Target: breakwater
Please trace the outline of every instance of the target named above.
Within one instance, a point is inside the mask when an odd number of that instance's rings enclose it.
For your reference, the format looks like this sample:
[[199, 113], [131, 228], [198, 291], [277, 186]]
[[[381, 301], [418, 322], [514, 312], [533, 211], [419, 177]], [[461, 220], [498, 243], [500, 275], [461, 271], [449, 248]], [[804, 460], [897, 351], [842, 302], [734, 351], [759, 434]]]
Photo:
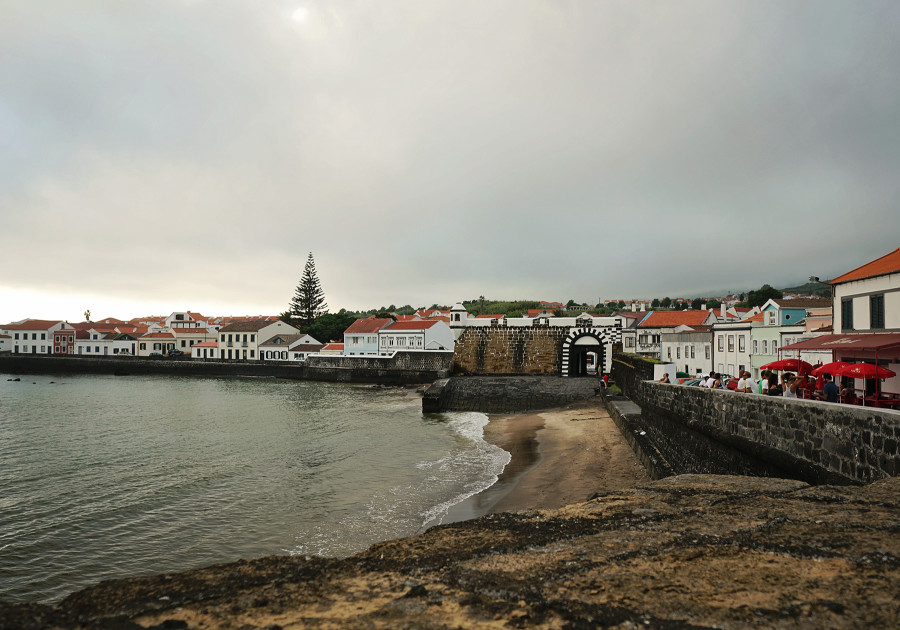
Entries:
[[459, 411], [477, 411], [485, 413], [503, 413], [520, 412], [559, 407], [581, 400], [586, 400], [596, 396], [599, 383], [597, 378], [569, 378], [554, 376], [464, 376], [438, 380], [425, 391], [422, 403], [424, 412]]
[[304, 363], [251, 362], [195, 360], [185, 357], [174, 360], [133, 357], [109, 357], [97, 358], [10, 354], [0, 356], [0, 372], [11, 374], [81, 374], [150, 375], [248, 376], [349, 383], [367, 383], [393, 385], [424, 384], [448, 376], [453, 352], [423, 352], [405, 351], [388, 357], [374, 356], [353, 357], [322, 355], [312, 356]]
[[658, 383], [651, 380], [653, 364], [635, 356], [617, 354], [613, 360], [613, 378], [628, 398], [639, 407], [639, 412], [613, 414], [624, 432], [638, 435], [649, 447], [644, 458], [658, 462], [660, 472], [651, 471], [653, 475], [692, 473], [724, 473], [790, 477], [811, 483], [858, 484], [900, 474], [900, 413], [889, 410], [749, 394], [738, 394], [728, 391]]

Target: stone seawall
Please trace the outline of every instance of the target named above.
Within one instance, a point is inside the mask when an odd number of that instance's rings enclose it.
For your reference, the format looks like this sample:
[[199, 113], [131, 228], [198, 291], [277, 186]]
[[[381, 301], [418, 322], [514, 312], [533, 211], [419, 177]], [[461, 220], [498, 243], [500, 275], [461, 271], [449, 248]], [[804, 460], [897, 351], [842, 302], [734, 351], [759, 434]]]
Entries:
[[555, 376], [469, 376], [443, 379], [433, 384], [423, 395], [423, 412], [455, 411], [478, 411], [486, 413], [500, 413], [519, 412], [558, 407], [580, 400], [593, 398], [597, 394], [598, 378], [567, 378]]
[[676, 473], [719, 472], [718, 467], [725, 466], [728, 472], [788, 476], [812, 483], [866, 483], [900, 473], [900, 412], [888, 410], [766, 396], [659, 383], [645, 380], [646, 365], [640, 359], [618, 354], [613, 361], [613, 377], [626, 395], [640, 407], [642, 421], [655, 446]]
[[479, 374], [554, 375], [559, 374], [562, 361], [562, 343], [568, 333], [568, 328], [543, 326], [539, 325], [532, 327], [500, 327], [466, 328], [456, 342], [453, 369], [454, 374]]
[[392, 357], [364, 357], [322, 356], [311, 357], [307, 364], [290, 364], [271, 362], [204, 361], [185, 358], [174, 360], [147, 359], [138, 357], [120, 358], [98, 358], [15, 355], [0, 356], [0, 372], [11, 374], [64, 374], [68, 373], [125, 375], [150, 374], [208, 376], [250, 376], [333, 382], [367, 383], [400, 385], [429, 383], [448, 375], [453, 353], [398, 352]]

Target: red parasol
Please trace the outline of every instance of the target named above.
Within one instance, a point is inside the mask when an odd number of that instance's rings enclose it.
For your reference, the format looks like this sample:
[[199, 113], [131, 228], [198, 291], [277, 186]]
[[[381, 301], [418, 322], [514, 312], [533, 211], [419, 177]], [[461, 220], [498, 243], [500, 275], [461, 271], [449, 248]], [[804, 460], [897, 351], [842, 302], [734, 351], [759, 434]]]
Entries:
[[818, 377], [825, 373], [829, 373], [833, 376], [840, 375], [842, 369], [853, 364], [841, 361], [833, 362], [818, 366], [811, 371], [811, 374]]
[[842, 376], [864, 379], [881, 379], [893, 377], [897, 374], [889, 369], [870, 363], [858, 363], [856, 364], [850, 364], [841, 369], [840, 374]]
[[804, 375], [809, 374], [814, 367], [809, 363], [796, 358], [788, 358], [775, 361], [761, 366], [761, 369], [767, 369], [779, 371], [787, 370], [796, 372], [800, 375]]

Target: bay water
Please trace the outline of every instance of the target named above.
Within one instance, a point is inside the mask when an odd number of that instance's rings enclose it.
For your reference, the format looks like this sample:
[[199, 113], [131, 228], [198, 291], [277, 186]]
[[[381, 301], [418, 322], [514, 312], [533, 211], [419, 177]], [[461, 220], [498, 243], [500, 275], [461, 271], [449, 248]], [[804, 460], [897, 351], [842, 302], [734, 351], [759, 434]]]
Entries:
[[410, 389], [253, 378], [210, 378], [139, 376], [0, 376], [0, 600], [54, 602], [73, 591], [105, 579], [162, 573], [272, 554], [347, 556], [380, 541], [413, 534], [439, 521], [453, 505], [493, 484], [509, 459], [509, 454], [481, 439], [487, 417], [477, 413], [422, 414], [420, 396]]

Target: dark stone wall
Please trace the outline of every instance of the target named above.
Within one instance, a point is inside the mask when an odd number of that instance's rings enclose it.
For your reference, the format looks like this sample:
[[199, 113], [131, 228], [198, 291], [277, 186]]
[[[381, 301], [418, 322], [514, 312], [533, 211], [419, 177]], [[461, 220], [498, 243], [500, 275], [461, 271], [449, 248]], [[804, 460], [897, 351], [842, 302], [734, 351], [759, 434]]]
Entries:
[[453, 377], [435, 382], [423, 395], [423, 412], [455, 411], [478, 411], [486, 413], [499, 413], [518, 412], [559, 407], [580, 400], [593, 398], [597, 392], [598, 382], [597, 378], [570, 378], [555, 376], [470, 376], [466, 377]]
[[687, 472], [713, 472], [722, 467], [733, 474], [762, 474], [772, 476], [788, 476], [812, 483], [866, 483], [900, 473], [900, 452], [897, 447], [900, 436], [900, 413], [886, 410], [750, 394], [658, 383], [644, 378], [653, 365], [640, 365], [640, 359], [622, 355], [614, 358], [613, 378], [627, 396], [638, 405], [645, 431], [676, 474]]
[[129, 375], [136, 374], [192, 375], [207, 376], [259, 376], [318, 381], [389, 384], [417, 384], [428, 383], [447, 376], [452, 358], [452, 352], [398, 352], [392, 357], [345, 357], [340, 355], [311, 357], [308, 364], [291, 364], [275, 362], [204, 361], [185, 358], [174, 360], [147, 359], [138, 357], [120, 358], [100, 358], [11, 355], [0, 356], [0, 372], [11, 374], [62, 374], [69, 373]]
[[456, 374], [487, 375], [559, 375], [561, 367], [563, 343], [570, 329], [564, 327], [551, 327], [544, 325], [531, 327], [467, 327], [456, 341], [452, 371]]

